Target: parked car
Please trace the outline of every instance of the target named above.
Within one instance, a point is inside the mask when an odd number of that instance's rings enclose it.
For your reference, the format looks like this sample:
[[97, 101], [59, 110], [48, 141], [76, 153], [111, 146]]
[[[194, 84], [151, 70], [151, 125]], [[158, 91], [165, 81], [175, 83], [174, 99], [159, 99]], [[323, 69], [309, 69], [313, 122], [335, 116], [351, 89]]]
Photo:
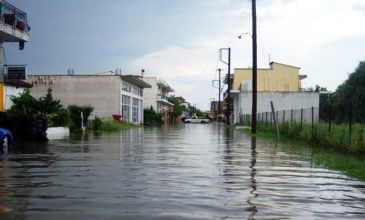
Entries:
[[195, 116], [194, 116], [191, 118], [184, 119], [186, 120], [183, 122], [188, 123], [200, 123], [204, 124], [205, 123], [209, 123], [210, 121], [210, 119], [206, 118], [199, 118]]
[[0, 154], [6, 154], [11, 150], [13, 139], [12, 133], [8, 130], [4, 128], [0, 128]]

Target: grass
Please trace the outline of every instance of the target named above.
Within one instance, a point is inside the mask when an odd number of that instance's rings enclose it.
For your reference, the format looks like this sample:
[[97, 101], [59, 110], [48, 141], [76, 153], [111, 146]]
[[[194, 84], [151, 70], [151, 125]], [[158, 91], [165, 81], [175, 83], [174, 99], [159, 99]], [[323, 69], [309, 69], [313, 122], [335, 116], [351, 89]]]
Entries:
[[108, 132], [119, 131], [134, 128], [138, 127], [140, 126], [136, 125], [130, 123], [118, 122], [114, 120], [104, 120], [97, 117], [95, 119], [91, 121], [90, 125], [90, 129], [96, 131], [103, 131]]
[[[344, 125], [336, 125], [331, 128], [331, 133], [328, 132], [328, 125], [322, 124], [315, 125], [312, 132], [312, 126], [308, 125], [303, 125], [303, 129], [300, 129], [300, 125], [281, 124], [279, 129], [280, 131], [280, 142], [284, 143], [283, 150], [292, 151], [304, 155], [303, 159], [308, 160], [317, 165], [323, 166], [329, 169], [337, 170], [348, 176], [356, 178], [360, 180], [365, 181], [364, 127], [364, 125], [356, 124], [353, 128], [351, 141], [350, 142], [348, 128]], [[260, 124], [258, 128], [257, 136], [262, 139], [272, 140], [276, 139], [276, 134], [274, 128]], [[251, 133], [250, 129], [246, 129], [241, 131], [247, 134]], [[308, 151], [312, 152], [308, 155]]]
[[[279, 125], [280, 136], [285, 137], [292, 139], [299, 140], [309, 143], [318, 145], [325, 148], [342, 152], [353, 154], [358, 154], [365, 155], [365, 125], [361, 124], [356, 124], [352, 126], [352, 131], [351, 140], [350, 137], [348, 125], [342, 124], [331, 125], [331, 131], [329, 132], [328, 124], [324, 123], [318, 123], [314, 125], [305, 124], [301, 125], [296, 123], [283, 123]], [[259, 131], [270, 132], [275, 132], [275, 127], [261, 123], [257, 126]]]
[[358, 157], [354, 155], [347, 155], [341, 154], [337, 152], [330, 152], [332, 151], [327, 152], [323, 150], [319, 152], [315, 152], [312, 157], [312, 162], [313, 162], [318, 165], [323, 165], [329, 169], [341, 171], [343, 173], [348, 176], [356, 178], [360, 180], [365, 181], [365, 163], [364, 158]]

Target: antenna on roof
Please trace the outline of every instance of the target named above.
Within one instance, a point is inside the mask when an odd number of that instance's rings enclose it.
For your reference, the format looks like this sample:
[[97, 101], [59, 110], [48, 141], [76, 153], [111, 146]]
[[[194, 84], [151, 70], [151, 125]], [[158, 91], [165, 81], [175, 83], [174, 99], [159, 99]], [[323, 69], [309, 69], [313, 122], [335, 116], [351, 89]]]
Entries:
[[67, 75], [74, 75], [74, 69], [73, 68], [69, 68], [67, 71]]
[[115, 71], [115, 75], [122, 75], [122, 69], [121, 68], [117, 68]]

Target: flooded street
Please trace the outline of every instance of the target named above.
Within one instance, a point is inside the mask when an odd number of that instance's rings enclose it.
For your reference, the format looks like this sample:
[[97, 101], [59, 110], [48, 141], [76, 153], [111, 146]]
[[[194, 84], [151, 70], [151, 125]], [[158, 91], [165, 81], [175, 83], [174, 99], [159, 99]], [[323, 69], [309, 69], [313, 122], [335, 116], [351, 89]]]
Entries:
[[22, 147], [8, 157], [8, 161], [0, 161], [0, 219], [230, 219], [284, 219], [365, 219], [365, 183], [346, 177], [337, 172], [318, 167], [301, 159], [301, 155], [288, 153], [268, 141], [252, 140], [248, 136], [215, 124], [186, 124], [165, 128], [141, 128], [115, 133], [94, 134], [62, 140], [53, 140], [43, 146]]

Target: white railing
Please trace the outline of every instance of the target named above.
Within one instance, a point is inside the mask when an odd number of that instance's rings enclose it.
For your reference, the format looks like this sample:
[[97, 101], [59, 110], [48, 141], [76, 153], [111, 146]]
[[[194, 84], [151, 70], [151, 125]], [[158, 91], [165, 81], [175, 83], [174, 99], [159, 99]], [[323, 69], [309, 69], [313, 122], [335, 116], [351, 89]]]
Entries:
[[0, 21], [0, 31], [4, 32], [5, 33], [13, 36], [21, 40], [25, 41], [29, 41], [29, 34], [25, 31], [21, 31], [21, 30], [14, 27], [10, 25], [3, 23], [5, 22]]

